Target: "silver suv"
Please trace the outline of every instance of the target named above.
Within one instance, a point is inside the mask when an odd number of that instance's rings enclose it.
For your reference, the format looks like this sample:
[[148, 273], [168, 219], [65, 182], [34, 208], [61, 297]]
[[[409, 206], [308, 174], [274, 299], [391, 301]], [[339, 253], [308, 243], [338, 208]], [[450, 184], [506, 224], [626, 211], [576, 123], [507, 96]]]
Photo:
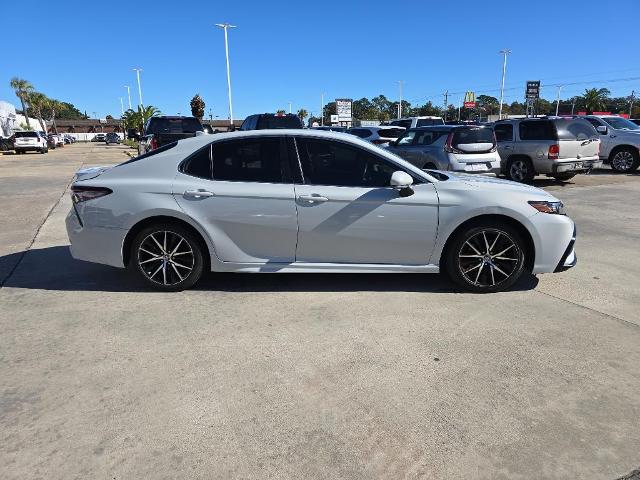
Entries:
[[496, 141], [494, 133], [490, 127], [482, 126], [452, 125], [445, 125], [412, 129], [406, 132], [396, 141], [389, 144], [388, 150], [398, 155], [419, 168], [425, 169], [446, 170], [470, 173], [489, 173], [500, 174], [500, 158], [496, 149]]
[[584, 173], [601, 166], [602, 162], [599, 158], [600, 141], [597, 132], [589, 122], [579, 118], [527, 118], [502, 120], [495, 123], [494, 129], [498, 144], [498, 151], [502, 161], [501, 170], [509, 179], [519, 182], [530, 182], [537, 174], [543, 174], [561, 181], [569, 180], [579, 173]]
[[629, 120], [618, 116], [607, 115], [600, 116], [590, 115], [585, 117], [597, 130], [600, 135], [601, 142], [600, 157], [605, 163], [610, 163], [613, 170], [623, 173], [634, 171], [640, 166], [640, 126]]

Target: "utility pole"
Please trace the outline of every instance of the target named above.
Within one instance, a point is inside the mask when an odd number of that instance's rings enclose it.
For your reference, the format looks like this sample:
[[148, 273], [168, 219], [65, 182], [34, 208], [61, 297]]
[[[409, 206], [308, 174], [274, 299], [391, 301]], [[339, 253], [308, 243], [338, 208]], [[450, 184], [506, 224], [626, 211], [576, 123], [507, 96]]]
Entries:
[[322, 92], [321, 95], [321, 101], [320, 114], [321, 120], [320, 125], [323, 126], [324, 124], [324, 92]]
[[563, 87], [563, 85], [559, 85], [558, 87], [557, 94], [556, 107], [555, 116], [558, 116], [559, 110], [560, 94], [561, 90]]
[[124, 115], [124, 106], [123, 99], [124, 98], [120, 97], [121, 109], [121, 114]]
[[443, 93], [444, 101], [444, 106], [443, 110], [444, 114], [444, 119], [446, 122], [447, 118], [448, 100], [448, 90], [447, 90]]
[[459, 103], [458, 110], [458, 122], [460, 122], [461, 117], [461, 113], [462, 99], [463, 98], [459, 97], [459, 100], [458, 105]]
[[504, 88], [506, 73], [507, 56], [511, 53], [511, 49], [504, 49], [498, 52], [504, 56], [503, 63], [502, 75], [500, 95], [499, 115], [499, 119], [502, 119], [502, 115], [504, 96]]
[[134, 71], [136, 71], [139, 97], [139, 105], [142, 109], [143, 103], [140, 78], [140, 72], [143, 70], [140, 68], [133, 68]]
[[572, 99], [572, 102], [571, 115], [574, 115], [575, 106], [576, 102], [576, 98], [575, 95]]
[[289, 114], [293, 113], [292, 112], [292, 102], [288, 102], [289, 104]]
[[237, 27], [228, 23], [216, 24], [216, 26], [223, 28], [224, 32], [225, 48], [226, 59], [227, 77], [228, 89], [229, 111], [229, 117], [230, 125], [233, 125], [232, 95], [231, 91], [230, 72], [229, 60], [228, 37], [228, 29]]
[[632, 90], [631, 96], [630, 98], [630, 102], [629, 117], [632, 118], [633, 114], [633, 106], [634, 102], [635, 90]]
[[128, 95], [128, 103], [130, 111], [132, 109], [131, 98], [130, 90], [130, 86], [126, 85], [123, 86], [127, 89]]
[[398, 118], [399, 120], [402, 116], [402, 90], [404, 81], [402, 80], [400, 80], [398, 81], [399, 85], [399, 94], [398, 113]]

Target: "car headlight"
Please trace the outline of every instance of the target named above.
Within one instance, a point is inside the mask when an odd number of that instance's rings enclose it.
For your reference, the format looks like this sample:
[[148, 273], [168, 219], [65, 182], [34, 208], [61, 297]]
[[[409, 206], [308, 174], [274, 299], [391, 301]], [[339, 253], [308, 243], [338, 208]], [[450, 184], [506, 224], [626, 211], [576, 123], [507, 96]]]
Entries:
[[565, 211], [564, 204], [560, 201], [529, 201], [528, 203], [534, 208], [540, 212], [545, 213], [554, 214], [565, 215]]

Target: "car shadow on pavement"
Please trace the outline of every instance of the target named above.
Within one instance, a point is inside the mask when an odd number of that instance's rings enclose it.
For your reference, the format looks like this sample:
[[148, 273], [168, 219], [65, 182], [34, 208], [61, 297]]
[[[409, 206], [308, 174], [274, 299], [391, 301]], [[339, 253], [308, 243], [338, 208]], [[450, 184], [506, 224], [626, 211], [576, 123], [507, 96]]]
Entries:
[[[200, 291], [247, 292], [338, 292], [371, 291], [442, 293], [459, 293], [463, 291], [441, 275], [431, 274], [392, 274], [376, 273], [368, 274], [304, 273], [288, 274], [266, 273], [262, 274], [210, 273], [204, 276], [194, 289]], [[75, 260], [71, 257], [68, 246], [55, 246], [0, 256], [0, 286], [12, 288], [64, 291], [136, 292], [158, 292], [124, 270], [112, 267]], [[527, 273], [509, 290], [522, 291], [534, 289], [538, 283], [538, 278]]]

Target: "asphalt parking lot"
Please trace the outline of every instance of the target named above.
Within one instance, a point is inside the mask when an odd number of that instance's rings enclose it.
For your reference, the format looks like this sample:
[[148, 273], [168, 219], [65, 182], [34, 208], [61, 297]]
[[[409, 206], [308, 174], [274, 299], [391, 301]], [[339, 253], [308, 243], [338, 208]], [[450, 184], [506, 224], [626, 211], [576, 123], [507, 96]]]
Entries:
[[617, 479], [640, 467], [640, 261], [637, 253], [640, 237], [640, 176], [598, 172], [563, 185], [543, 178], [536, 183], [564, 201], [578, 228], [578, 265], [566, 273], [525, 278], [512, 291], [487, 295], [461, 293], [434, 275], [272, 275], [212, 274], [194, 290], [169, 295], [148, 290], [120, 270], [73, 260], [68, 253], [64, 219], [71, 202], [65, 190], [78, 167], [123, 161], [125, 147], [77, 143], [44, 155], [1, 155], [0, 164], [0, 479], [140, 478], [420, 478], [511, 479], [560, 478]]

